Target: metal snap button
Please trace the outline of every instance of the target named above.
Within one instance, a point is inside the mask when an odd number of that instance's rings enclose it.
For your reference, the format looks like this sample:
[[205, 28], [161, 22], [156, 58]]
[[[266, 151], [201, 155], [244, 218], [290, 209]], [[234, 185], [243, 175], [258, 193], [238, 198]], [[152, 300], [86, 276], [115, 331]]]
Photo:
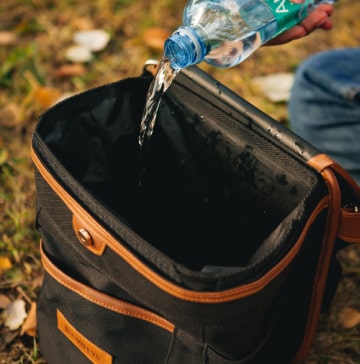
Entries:
[[89, 247], [93, 245], [94, 243], [92, 238], [90, 234], [86, 229], [82, 228], [77, 231], [77, 234], [80, 241], [85, 247]]

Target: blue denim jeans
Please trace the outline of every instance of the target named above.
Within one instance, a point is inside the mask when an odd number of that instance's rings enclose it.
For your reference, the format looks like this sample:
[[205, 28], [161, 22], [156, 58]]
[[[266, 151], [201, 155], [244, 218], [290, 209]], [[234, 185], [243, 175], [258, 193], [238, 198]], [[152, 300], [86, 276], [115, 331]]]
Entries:
[[328, 154], [344, 168], [360, 183], [360, 48], [347, 48], [345, 49], [335, 49], [317, 54], [305, 61], [297, 70], [289, 102], [289, 114], [291, 127], [294, 132], [306, 140], [322, 152]]

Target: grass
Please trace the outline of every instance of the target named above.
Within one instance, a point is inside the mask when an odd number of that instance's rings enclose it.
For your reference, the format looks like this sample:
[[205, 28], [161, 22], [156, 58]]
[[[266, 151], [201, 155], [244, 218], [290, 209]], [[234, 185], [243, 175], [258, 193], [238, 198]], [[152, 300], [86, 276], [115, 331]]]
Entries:
[[[39, 237], [35, 228], [35, 192], [32, 165], [29, 153], [31, 134], [40, 114], [59, 96], [80, 91], [129, 76], [135, 76], [141, 73], [143, 63], [150, 58], [160, 59], [162, 51], [146, 46], [145, 35], [149, 29], [160, 26], [169, 33], [179, 24], [184, 3], [167, 0], [94, 0], [90, 1], [16, 0], [2, 0], [0, 4], [0, 32], [7, 31], [16, 36], [16, 40], [0, 47], [0, 257], [9, 257], [12, 268], [0, 271], [0, 293], [10, 298], [25, 297], [28, 303], [35, 301], [41, 282], [41, 267], [38, 250]], [[332, 48], [360, 46], [360, 26], [357, 15], [360, 11], [360, 3], [349, 0], [339, 0], [334, 15], [334, 29], [329, 33], [318, 31], [306, 38], [281, 47], [263, 47], [238, 67], [225, 70], [216, 69], [205, 64], [200, 65], [207, 72], [280, 122], [287, 122], [287, 104], [273, 104], [251, 83], [254, 77], [280, 72], [293, 72], [302, 61], [315, 52]], [[351, 307], [360, 310], [359, 276], [360, 266], [360, 253], [358, 248], [350, 247], [340, 256], [344, 269], [344, 276], [329, 314], [321, 319], [314, 348], [306, 364], [354, 364], [360, 362], [360, 328], [344, 329], [341, 323], [340, 314], [344, 308]], [[108, 31], [113, 36], [109, 46], [96, 56], [94, 60], [84, 65], [85, 72], [68, 77], [59, 77], [57, 71], [67, 62], [64, 55], [67, 47], [72, 44], [72, 36], [75, 31], [87, 27], [100, 28]], [[20, 336], [19, 332], [7, 332], [0, 322], [0, 363], [43, 363], [36, 339], [26, 335]]]

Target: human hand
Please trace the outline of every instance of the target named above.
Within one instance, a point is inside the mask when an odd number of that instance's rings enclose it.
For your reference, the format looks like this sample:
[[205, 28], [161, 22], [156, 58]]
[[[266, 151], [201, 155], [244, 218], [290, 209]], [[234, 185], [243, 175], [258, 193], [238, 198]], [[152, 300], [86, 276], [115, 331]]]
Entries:
[[[301, 38], [311, 33], [317, 29], [330, 30], [332, 27], [331, 15], [333, 11], [333, 7], [331, 4], [323, 3], [314, 9], [302, 22], [288, 30], [280, 34], [265, 44], [267, 46], [278, 45], [290, 42], [297, 39]], [[295, 3], [300, 3], [305, 0], [291, 0]]]

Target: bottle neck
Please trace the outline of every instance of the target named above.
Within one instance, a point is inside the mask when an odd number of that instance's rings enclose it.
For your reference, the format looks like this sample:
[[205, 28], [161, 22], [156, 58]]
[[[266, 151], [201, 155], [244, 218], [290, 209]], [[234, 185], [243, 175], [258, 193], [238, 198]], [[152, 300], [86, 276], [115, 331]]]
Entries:
[[166, 41], [164, 47], [164, 57], [169, 59], [171, 67], [176, 70], [178, 70], [194, 64], [200, 63], [204, 59], [206, 55], [206, 47], [204, 43], [197, 32], [195, 28], [187, 26], [180, 26]]

